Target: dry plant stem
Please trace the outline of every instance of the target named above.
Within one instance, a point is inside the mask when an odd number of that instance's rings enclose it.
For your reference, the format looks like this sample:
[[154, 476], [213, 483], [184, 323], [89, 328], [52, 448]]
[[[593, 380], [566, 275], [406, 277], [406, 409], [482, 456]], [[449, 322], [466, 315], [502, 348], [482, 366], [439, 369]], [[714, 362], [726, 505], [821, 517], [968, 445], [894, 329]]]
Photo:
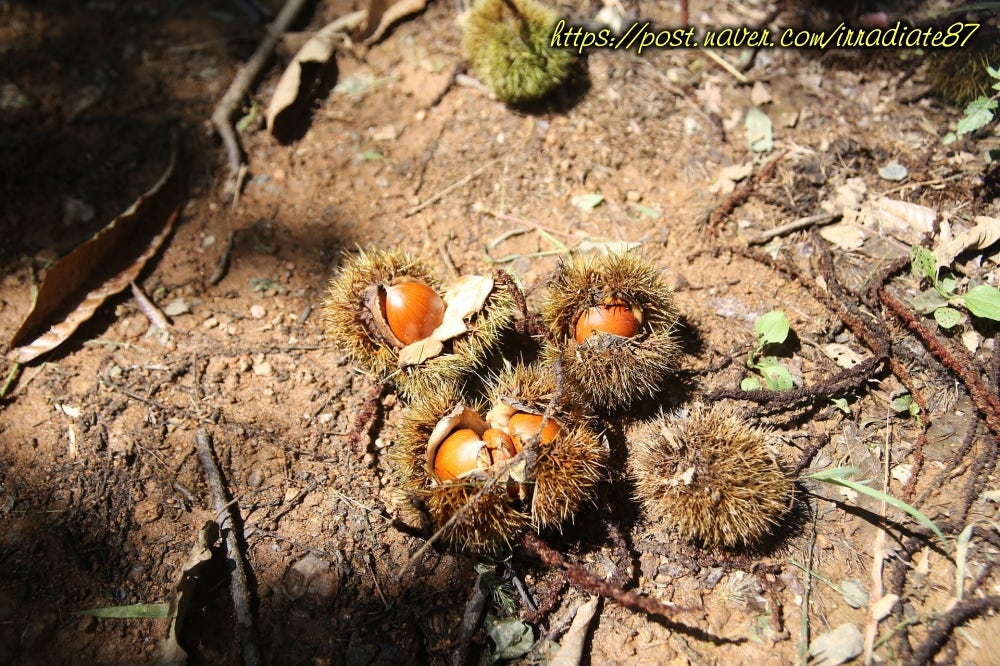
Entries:
[[447, 660], [448, 666], [464, 666], [467, 660], [468, 651], [471, 640], [480, 625], [487, 599], [481, 575], [477, 575], [472, 592], [466, 604], [461, 622], [453, 640], [454, 648], [449, 655]]
[[458, 180], [421, 203], [409, 209], [402, 214], [404, 218], [411, 217], [425, 208], [435, 203], [444, 197], [452, 191], [466, 184], [483, 173], [501, 159], [501, 157], [497, 157], [483, 165], [471, 173]]
[[147, 317], [151, 324], [162, 330], [169, 328], [169, 323], [161, 310], [154, 304], [149, 299], [138, 285], [132, 280], [130, 284], [132, 295], [140, 312]]
[[919, 666], [932, 663], [935, 656], [958, 626], [989, 611], [1000, 611], [1000, 596], [995, 595], [976, 598], [968, 598], [960, 602], [940, 618], [931, 629], [924, 640], [904, 663], [908, 665]]
[[[884, 500], [879, 503], [879, 519], [873, 546], [873, 560], [871, 574], [871, 584], [869, 594], [869, 603], [866, 613], [864, 637], [864, 662], [867, 666], [871, 666], [874, 660], [874, 647], [878, 629], [879, 620], [875, 618], [872, 609], [883, 598], [883, 570], [886, 538], [885, 521], [887, 504]], [[890, 415], [886, 415], [886, 439], [883, 455], [884, 463], [882, 492], [888, 493], [890, 475], [889, 468], [891, 428]]]
[[549, 546], [535, 533], [529, 532], [522, 537], [522, 544], [529, 551], [539, 557], [545, 565], [565, 569], [568, 582], [582, 591], [611, 599], [628, 609], [661, 618], [664, 624], [673, 630], [706, 642], [718, 645], [725, 644], [741, 644], [745, 642], [744, 638], [731, 639], [713, 635], [701, 629], [683, 624], [672, 618], [681, 613], [690, 612], [695, 609], [676, 606], [669, 606], [651, 597], [645, 597], [612, 584], [599, 578], [580, 565], [569, 561], [561, 554]]
[[244, 663], [248, 666], [257, 666], [262, 663], [256, 640], [256, 633], [254, 623], [254, 614], [248, 580], [247, 567], [240, 549], [232, 513], [226, 499], [227, 495], [220, 470], [216, 462], [211, 440], [205, 429], [199, 428], [196, 432], [196, 444], [198, 455], [206, 474], [216, 511], [219, 515], [219, 523], [224, 532], [227, 556], [232, 564], [230, 586], [243, 654]]
[[231, 121], [237, 110], [273, 52], [277, 42], [304, 6], [306, 0], [288, 0], [274, 21], [267, 27], [265, 35], [250, 58], [237, 73], [226, 92], [213, 111], [211, 119], [225, 146], [231, 177], [236, 178], [244, 162], [242, 149]]
[[841, 218], [843, 214], [837, 213], [823, 213], [801, 218], [792, 222], [782, 225], [761, 233], [747, 240], [748, 245], [756, 245], [763, 244], [776, 237], [782, 236], [796, 231], [809, 228], [817, 225], [821, 226], [832, 222]]
[[782, 151], [765, 164], [758, 173], [751, 176], [738, 188], [733, 191], [709, 216], [708, 226], [710, 232], [715, 232], [725, 219], [738, 207], [747, 201], [758, 183], [762, 182], [770, 177], [779, 162], [788, 151]]
[[937, 360], [954, 373], [967, 389], [973, 402], [983, 415], [986, 423], [995, 436], [1000, 437], [1000, 401], [981, 381], [972, 368], [976, 367], [965, 351], [956, 347], [950, 350], [935, 337], [933, 333], [924, 326], [906, 306], [883, 288], [879, 293], [879, 300], [917, 336]]
[[208, 284], [213, 286], [218, 284], [223, 278], [228, 270], [230, 257], [232, 251], [234, 246], [235, 236], [235, 231], [230, 230], [227, 236], [226, 244], [213, 272], [208, 280]]

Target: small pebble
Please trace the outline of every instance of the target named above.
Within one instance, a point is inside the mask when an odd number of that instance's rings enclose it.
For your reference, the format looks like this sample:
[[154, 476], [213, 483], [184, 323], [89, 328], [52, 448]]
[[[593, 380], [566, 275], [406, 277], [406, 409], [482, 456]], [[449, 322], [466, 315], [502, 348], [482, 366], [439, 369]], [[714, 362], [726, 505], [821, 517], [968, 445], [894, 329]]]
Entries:
[[252, 318], [256, 319], [260, 319], [266, 316], [267, 312], [265, 308], [258, 304], [254, 304], [250, 309], [250, 314]]

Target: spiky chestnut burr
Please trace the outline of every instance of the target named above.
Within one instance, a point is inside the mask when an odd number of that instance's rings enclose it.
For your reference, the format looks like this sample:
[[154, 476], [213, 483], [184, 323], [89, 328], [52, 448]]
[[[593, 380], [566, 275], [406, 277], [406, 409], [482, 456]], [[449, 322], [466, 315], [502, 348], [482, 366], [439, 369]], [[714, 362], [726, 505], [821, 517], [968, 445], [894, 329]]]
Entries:
[[490, 555], [511, 548], [515, 540], [531, 523], [529, 508], [518, 496], [516, 480], [510, 485], [508, 462], [503, 460], [496, 467], [469, 471], [457, 480], [443, 480], [434, 471], [436, 453], [446, 439], [459, 430], [470, 429], [482, 436], [490, 427], [478, 414], [484, 409], [481, 403], [463, 404], [461, 392], [454, 384], [442, 383], [434, 390], [421, 393], [408, 408], [400, 424], [391, 453], [391, 467], [397, 475], [403, 513], [427, 523], [433, 531], [442, 530], [441, 542], [454, 550]]
[[623, 252], [597, 257], [579, 256], [559, 264], [540, 312], [551, 336], [543, 353], [547, 363], [561, 363], [568, 390], [579, 394], [597, 409], [612, 410], [627, 407], [636, 400], [657, 393], [666, 375], [674, 369], [680, 351], [675, 332], [678, 315], [671, 290], [664, 281], [661, 271], [637, 252]]
[[326, 337], [336, 344], [354, 361], [381, 380], [392, 379], [405, 398], [410, 398], [443, 382], [454, 382], [483, 364], [514, 319], [515, 302], [507, 287], [498, 285], [490, 277], [464, 276], [445, 289], [426, 264], [404, 252], [375, 250], [348, 257], [339, 273], [329, 282], [321, 309], [321, 319]]
[[[413, 401], [402, 419], [395, 442], [391, 461], [407, 506], [434, 531], [441, 530], [441, 541], [452, 549], [489, 555], [511, 548], [517, 537], [533, 525], [536, 529], [559, 528], [590, 500], [603, 473], [609, 450], [603, 439], [588, 424], [571, 421], [562, 411], [555, 417], [534, 410], [539, 396], [494, 404], [483, 419], [484, 404], [462, 402], [461, 390], [445, 384]], [[541, 387], [542, 393], [551, 393], [553, 386], [522, 369], [504, 374], [509, 379], [515, 375], [529, 387]], [[494, 387], [490, 394], [509, 395], [509, 391]]]
[[997, 67], [1000, 62], [1000, 38], [994, 29], [992, 36], [980, 37], [976, 35], [971, 44], [966, 48], [933, 50], [930, 55], [930, 71], [932, 91], [938, 96], [954, 104], [964, 105], [981, 96], [989, 97], [993, 91], [992, 86], [997, 82], [988, 73], [987, 66]]
[[775, 457], [771, 431], [754, 425], [730, 407], [696, 405], [685, 415], [664, 416], [632, 427], [627, 434], [629, 476], [635, 484], [635, 491], [649, 519], [664, 521], [683, 536], [709, 547], [753, 547], [774, 530], [780, 519], [791, 507], [794, 484]]
[[535, 486], [531, 501], [531, 513], [534, 525], [538, 528], [559, 527], [571, 518], [582, 506], [593, 498], [598, 483], [604, 475], [609, 453], [605, 438], [598, 432], [595, 421], [581, 406], [557, 395], [557, 381], [552, 368], [540, 365], [505, 367], [486, 388], [492, 405], [486, 417], [491, 426], [509, 432], [518, 448], [532, 447], [525, 455], [528, 465], [528, 477], [534, 480]]
[[463, 40], [463, 51], [473, 70], [480, 79], [501, 101], [514, 105], [522, 105], [543, 100], [569, 79], [577, 62], [577, 55], [573, 51], [552, 45], [552, 34], [560, 17], [553, 10], [533, 0], [477, 0], [466, 19]]

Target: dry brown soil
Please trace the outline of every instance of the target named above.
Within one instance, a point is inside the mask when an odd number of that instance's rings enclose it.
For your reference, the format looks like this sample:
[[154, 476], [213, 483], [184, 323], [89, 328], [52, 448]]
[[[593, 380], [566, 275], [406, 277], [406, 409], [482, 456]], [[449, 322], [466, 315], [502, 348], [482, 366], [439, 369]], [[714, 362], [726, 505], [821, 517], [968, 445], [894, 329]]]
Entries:
[[[376, 385], [323, 339], [316, 314], [327, 280], [355, 248], [402, 248], [427, 259], [443, 276], [506, 269], [522, 280], [532, 305], [566, 248], [610, 240], [634, 242], [668, 272], [682, 316], [683, 368], [646, 412], [684, 406], [717, 389], [738, 387], [758, 316], [777, 307], [787, 312], [795, 336], [781, 353], [798, 386], [817, 387], [840, 369], [820, 348], [836, 340], [864, 358], [873, 352], [806, 283], [735, 250], [763, 231], [811, 214], [849, 179], [860, 179], [870, 193], [927, 206], [960, 229], [975, 216], [1000, 214], [995, 178], [984, 166], [981, 134], [945, 148], [939, 140], [962, 112], [926, 94], [927, 59], [911, 50], [855, 51], [760, 50], [745, 69], [745, 85], [699, 50], [590, 51], [586, 86], [531, 114], [510, 109], [455, 74], [462, 62], [455, 4], [437, 1], [369, 48], [342, 48], [336, 59], [336, 87], [315, 101], [301, 137], [282, 146], [256, 120], [241, 134], [251, 169], [238, 200], [228, 188], [224, 153], [208, 122], [211, 110], [264, 32], [235, 2], [0, 2], [2, 215], [0, 219], [0, 329], [8, 339], [30, 309], [31, 288], [50, 262], [98, 230], [153, 184], [167, 163], [171, 127], [180, 127], [189, 192], [177, 229], [139, 281], [154, 303], [175, 308], [168, 331], [154, 329], [127, 292], [113, 298], [61, 348], [26, 367], [0, 407], [0, 663], [145, 663], [166, 631], [164, 619], [96, 619], [76, 611], [167, 600], [201, 526], [217, 516], [195, 447], [196, 428], [208, 430], [239, 518], [264, 664], [440, 664], [465, 651], [474, 663], [494, 649], [484, 626], [463, 646], [454, 641], [476, 579], [476, 560], [430, 549], [400, 578], [396, 576], [424, 541], [393, 526], [397, 502], [387, 459], [404, 405], [391, 390], [382, 393], [373, 423], [357, 423]], [[996, 599], [1000, 579], [986, 569], [996, 556], [996, 443], [962, 384], [879, 305], [865, 300], [859, 317], [892, 339], [892, 354], [928, 407], [927, 443], [911, 501], [946, 528], [947, 550], [897, 510], [879, 532], [879, 502], [815, 483], [799, 484], [799, 517], [782, 525], [773, 548], [754, 554], [705, 551], [641, 517], [623, 482], [620, 450], [596, 501], [562, 532], [541, 537], [603, 579], [624, 570], [629, 590], [694, 609], [678, 618], [691, 632], [604, 599], [592, 624], [584, 659], [593, 664], [795, 663], [811, 640], [846, 623], [865, 630], [867, 607], [848, 604], [851, 591], [870, 592], [875, 569], [903, 598], [878, 628], [877, 659], [902, 662], [954, 600], [954, 538], [971, 522], [982, 527], [971, 539], [964, 586], [972, 599]], [[776, 430], [789, 466], [815, 451], [804, 473], [847, 463], [880, 488], [888, 464], [891, 494], [902, 496], [923, 423], [889, 406], [906, 389], [885, 363], [847, 392], [849, 415], [823, 397], [760, 413], [758, 421]], [[766, 250], [815, 279], [821, 252], [833, 249], [835, 271], [857, 304], [879, 269], [907, 253], [907, 242], [878, 231], [849, 253], [804, 232], [783, 235]], [[221, 549], [200, 582], [180, 637], [195, 663], [240, 663], [241, 651]], [[512, 573], [532, 598], [554, 604], [536, 623], [531, 661], [545, 661], [585, 596], [535, 559], [520, 554], [488, 570]], [[804, 9], [776, 11], [772, 3], [691, 3], [697, 26], [802, 24]], [[969, 664], [996, 663], [1000, 625], [986, 612], [947, 637], [942, 658]], [[752, 162], [756, 173], [777, 156], [776, 166], [730, 213], [711, 225], [707, 218], [728, 196], [717, 188], [722, 168]], [[774, 121], [775, 149], [761, 155], [749, 151], [743, 117], [755, 103]], [[977, 332], [973, 363], [995, 368], [996, 328], [966, 318], [962, 330]], [[338, 0], [311, 7], [294, 27], [313, 30], [354, 7]], [[641, 15], [662, 25], [678, 24], [674, 2], [643, 3]], [[282, 50], [253, 93], [265, 104], [289, 55]], [[995, 261], [975, 253], [962, 258], [969, 275], [988, 281]], [[890, 288], [904, 299], [917, 292], [917, 281], [902, 270]], [[877, 170], [895, 160], [909, 170], [903, 182], [881, 179]], [[573, 196], [597, 193], [605, 200], [589, 212], [573, 205]], [[234, 243], [222, 281], [210, 283], [232, 232]], [[524, 617], [524, 600], [507, 581], [513, 618]], [[594, 16], [598, 5], [567, 7], [575, 21]], [[729, 49], [715, 53], [733, 63], [749, 53]], [[950, 348], [961, 347], [961, 337], [936, 334]]]

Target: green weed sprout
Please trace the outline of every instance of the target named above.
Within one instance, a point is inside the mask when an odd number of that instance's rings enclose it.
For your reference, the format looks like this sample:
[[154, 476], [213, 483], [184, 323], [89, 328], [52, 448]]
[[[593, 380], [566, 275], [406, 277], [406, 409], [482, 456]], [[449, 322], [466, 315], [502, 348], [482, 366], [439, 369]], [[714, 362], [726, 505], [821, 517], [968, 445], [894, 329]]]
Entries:
[[919, 245], [913, 245], [910, 250], [911, 271], [919, 278], [926, 278], [932, 285], [911, 300], [911, 305], [922, 314], [931, 314], [942, 329], [950, 329], [958, 325], [962, 319], [962, 313], [956, 308], [964, 306], [973, 316], [1000, 321], [1000, 289], [987, 285], [979, 285], [967, 290], [964, 294], [958, 293], [958, 279], [947, 267], [941, 267], [932, 251]]
[[963, 118], [958, 121], [955, 132], [948, 132], [942, 139], [942, 143], [946, 145], [952, 143], [959, 137], [965, 134], [977, 131], [994, 120], [1000, 97], [1000, 71], [986, 64], [986, 71], [994, 81], [991, 87], [996, 93], [988, 97], [984, 95], [979, 96], [969, 102], [965, 109]]
[[793, 380], [787, 368], [778, 361], [776, 357], [763, 355], [764, 350], [768, 345], [784, 343], [787, 338], [790, 328], [789, 322], [784, 312], [780, 310], [774, 310], [760, 316], [755, 322], [755, 330], [757, 337], [757, 346], [748, 355], [747, 368], [756, 374], [745, 376], [740, 385], [742, 390], [754, 390], [761, 387], [761, 377], [769, 390], [787, 390], [793, 387]]

